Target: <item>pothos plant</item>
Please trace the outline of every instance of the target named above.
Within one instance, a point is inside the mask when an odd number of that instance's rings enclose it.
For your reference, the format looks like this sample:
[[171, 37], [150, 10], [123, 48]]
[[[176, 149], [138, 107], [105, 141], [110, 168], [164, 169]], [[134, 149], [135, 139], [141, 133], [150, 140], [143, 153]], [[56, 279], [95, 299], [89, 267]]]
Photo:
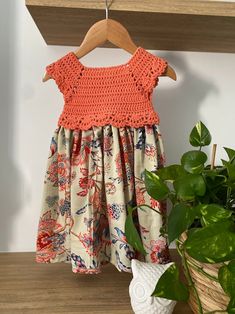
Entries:
[[[214, 157], [211, 164], [206, 165], [208, 158], [207, 154], [201, 149], [211, 144], [211, 134], [202, 122], [198, 122], [192, 130], [189, 137], [189, 141], [192, 146], [198, 148], [186, 152], [182, 155], [180, 164], [174, 164], [151, 172], [145, 169], [144, 180], [148, 194], [157, 201], [169, 200], [173, 206], [166, 218], [165, 230], [161, 231], [163, 235], [167, 235], [169, 244], [174, 241], [181, 256], [187, 281], [186, 285], [179, 280], [179, 270], [175, 263], [168, 268], [158, 281], [152, 295], [158, 297], [180, 301], [187, 301], [189, 297], [189, 290], [193, 288], [198, 304], [198, 313], [203, 313], [203, 311], [197, 291], [189, 271], [186, 254], [201, 262], [208, 263], [221, 263], [218, 273], [218, 277], [214, 278], [221, 286], [230, 299], [227, 309], [227, 313], [235, 313], [235, 197], [235, 150], [224, 147], [229, 160], [222, 160], [221, 166], [214, 166]], [[127, 240], [136, 250], [146, 254], [139, 234], [133, 222], [132, 213], [138, 206], [132, 207], [128, 206], [128, 215], [126, 220], [125, 229]], [[181, 233], [187, 233], [186, 241], [181, 241]], [[148, 204], [141, 204], [141, 209], [145, 206], [151, 208]]]

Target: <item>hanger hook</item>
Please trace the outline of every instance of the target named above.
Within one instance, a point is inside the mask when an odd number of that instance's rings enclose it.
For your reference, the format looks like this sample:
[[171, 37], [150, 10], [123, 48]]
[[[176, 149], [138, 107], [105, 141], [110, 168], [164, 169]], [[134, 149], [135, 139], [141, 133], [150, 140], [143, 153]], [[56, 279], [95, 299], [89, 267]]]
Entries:
[[106, 19], [108, 19], [108, 7], [107, 0], [105, 0], [106, 6]]

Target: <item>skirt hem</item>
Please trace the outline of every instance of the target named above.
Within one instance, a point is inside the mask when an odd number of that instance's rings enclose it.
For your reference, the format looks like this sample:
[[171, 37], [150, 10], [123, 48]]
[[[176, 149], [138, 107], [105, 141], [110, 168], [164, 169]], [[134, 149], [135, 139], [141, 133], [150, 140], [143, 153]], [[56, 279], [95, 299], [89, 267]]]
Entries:
[[[120, 272], [125, 272], [132, 273], [131, 267], [130, 269], [128, 269], [124, 270], [119, 268], [116, 262], [115, 262], [111, 260], [109, 261], [102, 261], [101, 263], [101, 267], [97, 268], [93, 268], [89, 269], [81, 267], [72, 267], [72, 271], [73, 273], [88, 274], [97, 274], [102, 273], [102, 269], [105, 265], [110, 264], [111, 264]], [[63, 263], [67, 263], [71, 264], [71, 261], [69, 260], [58, 260], [56, 261], [39, 259], [36, 255], [35, 260], [35, 262], [39, 264], [46, 264]]]

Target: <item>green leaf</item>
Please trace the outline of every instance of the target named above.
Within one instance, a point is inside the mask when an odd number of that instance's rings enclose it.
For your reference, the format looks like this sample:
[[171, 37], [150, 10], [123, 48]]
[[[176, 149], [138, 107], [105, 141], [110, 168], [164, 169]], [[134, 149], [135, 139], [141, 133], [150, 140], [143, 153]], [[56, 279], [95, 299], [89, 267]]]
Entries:
[[144, 248], [139, 234], [136, 228], [134, 223], [132, 214], [133, 210], [133, 208], [128, 205], [127, 210], [128, 208], [128, 212], [127, 217], [125, 223], [125, 233], [127, 241], [130, 245], [138, 251], [145, 255], [146, 255], [146, 252]]
[[200, 121], [201, 122], [198, 122], [192, 130], [190, 134], [189, 140], [191, 145], [195, 147], [197, 147], [208, 146], [211, 142], [211, 136], [209, 131], [204, 124]]
[[218, 187], [222, 185], [227, 181], [227, 177], [225, 175], [219, 174], [216, 172], [213, 173], [213, 171], [203, 171], [203, 175], [204, 175], [208, 185], [210, 189], [213, 189]]
[[231, 298], [233, 299], [230, 299], [230, 301], [228, 305], [227, 310], [228, 314], [235, 314], [235, 298]]
[[147, 191], [150, 196], [157, 200], [162, 200], [167, 198], [169, 191], [169, 189], [162, 179], [159, 176], [152, 172], [145, 169], [144, 175], [144, 179], [145, 185]]
[[227, 161], [226, 161], [223, 159], [221, 159], [223, 165], [225, 165]]
[[233, 221], [228, 220], [224, 220], [209, 225], [199, 229], [195, 232], [189, 235], [184, 245], [189, 255], [199, 261], [207, 263], [216, 263], [230, 260], [235, 258], [235, 225]]
[[186, 175], [181, 177], [174, 181], [173, 185], [178, 197], [183, 200], [186, 201], [193, 200], [197, 196], [202, 196], [205, 194], [206, 190], [206, 186], [202, 176], [199, 174], [188, 174]]
[[231, 181], [234, 181], [235, 179], [235, 165], [223, 160], [224, 161], [222, 161], [224, 165], [227, 169], [228, 173], [228, 175]]
[[226, 204], [227, 198], [227, 171], [225, 168], [226, 173], [226, 177], [225, 175], [221, 175], [216, 172], [214, 176], [213, 177], [212, 173], [207, 173], [203, 172], [203, 176], [206, 183], [207, 188], [207, 192], [204, 197], [201, 201], [205, 204], [214, 203], [222, 205], [222, 204]]
[[228, 210], [221, 206], [217, 204], [201, 204], [196, 207], [195, 210], [196, 211], [200, 213], [201, 213], [203, 222], [206, 225], [217, 222], [222, 220], [227, 219], [232, 215], [232, 211]]
[[183, 204], [178, 204], [174, 207], [173, 207], [169, 215], [168, 220], [168, 238], [170, 243], [174, 240], [191, 225], [194, 220], [196, 213], [193, 208]]
[[186, 173], [182, 166], [180, 165], [175, 164], [173, 165], [172, 165], [158, 169], [156, 173], [162, 180], [167, 181], [171, 181], [171, 182], [177, 179], [178, 177], [183, 175], [186, 174]]
[[154, 291], [151, 296], [159, 297], [177, 301], [187, 301], [189, 297], [189, 293], [188, 289], [179, 279], [179, 271], [175, 264], [170, 265], [167, 269], [162, 275], [158, 281]]
[[228, 156], [230, 163], [235, 164], [235, 150], [234, 150], [230, 148], [224, 147], [225, 150]]
[[218, 274], [218, 278], [221, 285], [226, 294], [235, 299], [235, 260], [233, 260], [227, 265], [223, 265], [225, 266], [220, 267]]
[[183, 155], [181, 159], [181, 163], [185, 170], [190, 173], [195, 174], [201, 173], [204, 168], [204, 165], [207, 160], [207, 156], [204, 152], [200, 151], [193, 150], [185, 153]]

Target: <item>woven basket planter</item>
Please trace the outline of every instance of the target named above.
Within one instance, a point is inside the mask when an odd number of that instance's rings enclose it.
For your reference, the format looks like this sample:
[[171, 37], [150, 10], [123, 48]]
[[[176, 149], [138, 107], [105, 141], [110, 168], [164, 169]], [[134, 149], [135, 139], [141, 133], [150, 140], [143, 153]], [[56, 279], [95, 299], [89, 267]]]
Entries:
[[[191, 276], [197, 290], [202, 306], [204, 312], [206, 312], [218, 310], [222, 310], [226, 311], [227, 306], [229, 302], [229, 297], [225, 293], [222, 288], [219, 282], [212, 279], [214, 278], [209, 278], [204, 274], [192, 265], [195, 265], [208, 274], [214, 277], [218, 278], [218, 271], [222, 264], [223, 263], [212, 264], [202, 263], [194, 259], [186, 253], [185, 254]], [[195, 314], [199, 314], [197, 300], [192, 289], [190, 292], [190, 297], [188, 302], [192, 310]], [[183, 233], [180, 238], [182, 242], [186, 240], [187, 236], [186, 233]]]

